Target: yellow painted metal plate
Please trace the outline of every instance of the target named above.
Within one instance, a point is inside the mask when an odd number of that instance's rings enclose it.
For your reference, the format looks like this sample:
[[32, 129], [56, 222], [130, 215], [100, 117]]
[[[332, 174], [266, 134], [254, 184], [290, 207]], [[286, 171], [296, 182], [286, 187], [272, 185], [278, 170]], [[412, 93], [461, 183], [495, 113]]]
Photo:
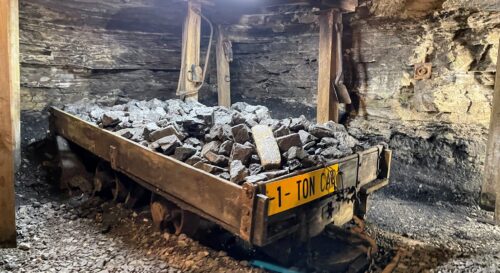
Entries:
[[269, 216], [297, 207], [334, 192], [336, 186], [338, 170], [339, 168], [338, 164], [333, 164], [333, 165], [306, 173], [283, 179], [268, 183], [266, 186], [266, 194], [270, 199], [268, 214]]

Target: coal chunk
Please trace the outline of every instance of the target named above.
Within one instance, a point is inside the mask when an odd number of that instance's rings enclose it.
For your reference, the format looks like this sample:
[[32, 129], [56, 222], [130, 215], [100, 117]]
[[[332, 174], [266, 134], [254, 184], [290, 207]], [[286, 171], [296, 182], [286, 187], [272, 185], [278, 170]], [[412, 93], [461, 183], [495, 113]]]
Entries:
[[302, 143], [300, 137], [298, 133], [295, 133], [280, 137], [276, 139], [278, 145], [281, 152], [285, 152], [289, 150], [292, 146], [302, 146]]
[[184, 143], [190, 145], [194, 147], [201, 146], [202, 144], [202, 142], [198, 139], [193, 137], [189, 137], [191, 138], [187, 138], [184, 142], [186, 142]]
[[309, 125], [309, 121], [305, 118], [306, 117], [302, 115], [298, 118], [292, 118], [290, 122], [289, 128], [293, 131], [297, 131], [306, 129]]
[[289, 160], [296, 159], [300, 159], [300, 160], [305, 158], [309, 155], [302, 147], [294, 146], [287, 151], [287, 159]]
[[202, 161], [200, 161], [193, 165], [193, 167], [194, 167], [210, 173], [215, 174], [228, 171], [227, 169], [223, 168], [213, 165], [207, 163]]
[[250, 162], [253, 163], [258, 163], [260, 166], [260, 156], [259, 158], [258, 154], [252, 154], [251, 159], [250, 157]]
[[219, 177], [226, 180], [230, 180], [231, 177], [229, 173], [227, 172], [223, 172], [219, 174]]
[[179, 132], [179, 130], [174, 125], [170, 125], [165, 128], [162, 128], [158, 130], [154, 131], [149, 134], [149, 141], [153, 142], [166, 136], [175, 135], [179, 140], [183, 140], [185, 137], [185, 135]]
[[250, 129], [247, 125], [243, 124], [238, 124], [240, 125], [233, 126], [231, 129], [234, 141], [238, 143], [242, 144], [250, 140]]
[[176, 159], [181, 161], [185, 161], [192, 156], [196, 154], [197, 150], [193, 147], [189, 145], [184, 145], [176, 148], [173, 156]]
[[339, 144], [339, 140], [335, 139], [337, 138], [329, 137], [325, 137], [323, 138], [322, 138], [319, 144], [323, 145], [323, 147], [333, 146], [337, 146], [335, 145]]
[[224, 141], [230, 138], [231, 136], [231, 128], [229, 125], [225, 124], [215, 124], [210, 130], [209, 135], [208, 133], [205, 137], [207, 141], [210, 141], [215, 140]]
[[230, 161], [238, 160], [242, 162], [245, 165], [247, 165], [249, 161], [251, 156], [254, 151], [253, 147], [246, 145], [235, 143], [232, 148], [232, 150], [230, 156]]
[[333, 147], [328, 147], [320, 152], [320, 156], [321, 155], [327, 158], [340, 158], [344, 156], [346, 154], [340, 150], [336, 147], [331, 146]]
[[219, 151], [218, 153], [223, 155], [228, 156], [231, 154], [233, 143], [234, 145], [234, 142], [230, 140], [225, 140], [220, 146]]
[[305, 158], [301, 160], [301, 163], [303, 167], [307, 168], [315, 166], [319, 166], [321, 161], [321, 159], [316, 155], [310, 155]]
[[308, 130], [309, 132], [309, 133], [318, 138], [328, 137], [332, 137], [334, 136], [333, 131], [329, 128], [325, 126], [316, 124], [312, 124], [314, 125], [310, 125]]
[[258, 120], [261, 121], [266, 120], [271, 118], [268, 108], [263, 106], [258, 106], [259, 108], [254, 111], [256, 112], [254, 112], [257, 117]]
[[231, 117], [231, 124], [234, 125], [244, 124], [245, 123], [247, 119], [244, 115], [239, 112], [233, 112], [232, 116]]
[[190, 165], [194, 165], [199, 162], [202, 161], [202, 158], [196, 155], [194, 155], [192, 156], [185, 161], [185, 163], [186, 163]]
[[217, 166], [219, 166], [223, 167], [228, 165], [229, 160], [226, 156], [220, 155], [217, 154], [212, 151], [208, 151], [208, 152], [204, 154], [204, 158], [205, 158], [211, 163]]
[[297, 159], [293, 159], [288, 161], [287, 160], [287, 164], [290, 171], [294, 171], [298, 169], [302, 166], [301, 162]]
[[224, 124], [228, 125], [231, 123], [232, 119], [231, 113], [230, 113], [228, 109], [220, 107], [214, 107], [216, 108], [214, 112], [213, 113], [213, 120], [214, 124]]
[[202, 149], [201, 152], [201, 156], [204, 157], [206, 153], [210, 151], [216, 153], [218, 153], [221, 143], [218, 141], [212, 141], [210, 142], [205, 144]]
[[235, 183], [240, 184], [244, 182], [246, 177], [250, 174], [248, 170], [243, 164], [240, 160], [235, 160], [231, 162], [230, 167], [230, 180]]
[[313, 141], [312, 141], [310, 142], [309, 142], [303, 145], [304, 150], [307, 150], [311, 148], [315, 145], [317, 144]]
[[101, 123], [103, 127], [109, 127], [114, 126], [120, 123], [125, 116], [125, 113], [122, 111], [108, 111], [103, 114], [101, 119]]
[[157, 140], [156, 142], [159, 146], [161, 150], [164, 154], [169, 155], [173, 153], [177, 147], [181, 146], [182, 143], [176, 135], [170, 135]]
[[290, 132], [289, 128], [283, 125], [279, 127], [273, 132], [275, 137], [279, 137], [283, 136], [291, 134], [290, 133]]
[[304, 130], [299, 130], [298, 133], [300, 137], [300, 139], [303, 145], [307, 145], [305, 144], [315, 141], [317, 141], [318, 138], [316, 137]]
[[262, 172], [263, 169], [261, 165], [257, 163], [253, 163], [251, 164], [250, 164], [248, 168], [250, 173], [250, 175], [254, 175], [259, 173]]
[[268, 171], [260, 174], [267, 176], [266, 177], [267, 180], [282, 176], [288, 173], [288, 170], [286, 169], [282, 169], [284, 170], [276, 170]]
[[150, 134], [155, 131], [159, 130], [160, 128], [157, 124], [153, 122], [148, 122], [144, 127], [143, 135], [144, 139], [149, 140]]
[[255, 175], [251, 175], [246, 177], [246, 182], [253, 183], [260, 182], [258, 181], [263, 181], [267, 179], [267, 176], [263, 174], [257, 174]]

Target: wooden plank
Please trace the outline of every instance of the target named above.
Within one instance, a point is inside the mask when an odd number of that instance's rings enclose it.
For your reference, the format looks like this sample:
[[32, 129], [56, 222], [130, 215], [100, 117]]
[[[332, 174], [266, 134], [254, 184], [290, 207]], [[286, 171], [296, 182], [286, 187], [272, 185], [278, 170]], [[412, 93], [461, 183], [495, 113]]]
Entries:
[[55, 129], [55, 133], [60, 135], [107, 161], [111, 161], [111, 150], [115, 153], [114, 164], [118, 170], [131, 175], [166, 193], [195, 207], [235, 234], [239, 234], [241, 215], [241, 205], [240, 194], [243, 187], [197, 169], [189, 165], [151, 150], [139, 144], [119, 136], [57, 109], [52, 108], [51, 113], [52, 125]]
[[490, 120], [489, 135], [487, 143], [485, 166], [483, 177], [484, 177], [482, 188], [480, 204], [485, 208], [497, 211], [495, 212], [495, 220], [500, 224], [500, 209], [498, 204], [500, 188], [500, 174], [499, 170], [500, 162], [500, 51], [497, 60], [497, 69], [494, 92], [493, 95], [492, 108]]
[[335, 24], [339, 18], [339, 12], [332, 9], [320, 14], [319, 19], [319, 24], [320, 28], [319, 33], [319, 40], [318, 85], [317, 108], [317, 123], [323, 123], [332, 120], [338, 123], [339, 115], [338, 103], [334, 98], [332, 90], [332, 82], [334, 79], [336, 72], [336, 57], [335, 50], [336, 46]]
[[19, 84], [18, 41], [18, 0], [0, 1], [0, 155], [0, 247], [15, 247], [16, 243], [15, 210], [15, 204], [14, 183], [15, 179], [14, 172], [16, 160], [16, 147], [19, 147], [19, 131], [20, 126], [19, 115]]
[[230, 57], [225, 52], [224, 48], [224, 44], [229, 42], [225, 33], [225, 31], [220, 24], [217, 29], [217, 41], [216, 50], [217, 72], [218, 100], [219, 107], [220, 106], [230, 107], [231, 103], [230, 82], [230, 64], [229, 66]]
[[[333, 8], [337, 8], [347, 12], [354, 12], [356, 7], [358, 6], [358, 0], [268, 0], [264, 1], [256, 1], [253, 4], [250, 0], [248, 3], [243, 3], [249, 7], [254, 7], [257, 5], [261, 7], [277, 6], [288, 5], [302, 5], [306, 4], [317, 7], [322, 8], [328, 7]], [[211, 2], [222, 5], [227, 4], [227, 0], [211, 0]], [[242, 3], [237, 4], [242, 5]]]
[[16, 171], [20, 167], [21, 161], [21, 145], [20, 100], [20, 65], [19, 42], [19, 5], [18, 0], [11, 0], [10, 13], [10, 25], [11, 27], [9, 32], [10, 36], [10, 64], [11, 82], [12, 98], [11, 104], [13, 109], [14, 131], [14, 137], [15, 149], [14, 153], [15, 159], [15, 167]]
[[201, 18], [199, 14], [201, 11], [201, 6], [200, 2], [193, 0], [188, 2], [188, 7], [183, 29], [183, 37], [182, 44], [183, 42], [182, 55], [182, 63], [177, 94], [178, 95], [182, 96], [186, 95], [186, 100], [192, 100], [197, 101], [198, 99], [197, 87], [202, 75], [198, 70], [200, 62], [200, 48], [201, 26]]

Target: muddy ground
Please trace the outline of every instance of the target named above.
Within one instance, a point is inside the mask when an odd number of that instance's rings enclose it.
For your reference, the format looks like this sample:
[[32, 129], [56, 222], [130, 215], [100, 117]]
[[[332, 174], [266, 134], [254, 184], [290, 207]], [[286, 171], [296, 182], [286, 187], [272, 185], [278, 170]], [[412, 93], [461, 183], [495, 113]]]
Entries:
[[[146, 207], [131, 210], [123, 208], [121, 204], [80, 195], [70, 197], [56, 189], [53, 175], [44, 168], [51, 164], [50, 155], [37, 153], [35, 158], [33, 151], [39, 144], [39, 137], [29, 133], [39, 131], [36, 127], [25, 126], [23, 143], [26, 148], [23, 153], [23, 160], [16, 184], [17, 208], [18, 249], [0, 249], [0, 272], [196, 272], [263, 272], [259, 269], [250, 267], [250, 260], [234, 249], [207, 245], [182, 235], [176, 236], [166, 232], [159, 232], [152, 228], [149, 212]], [[481, 210], [475, 206], [440, 200], [438, 194], [429, 194], [416, 184], [412, 194], [408, 195], [394, 191], [390, 186], [373, 196], [367, 220], [368, 231], [377, 241], [379, 250], [373, 271], [379, 271], [395, 260], [399, 260], [394, 272], [500, 272], [500, 227], [489, 224], [493, 214]], [[232, 238], [221, 239], [230, 246]], [[39, 127], [43, 130], [43, 124], [34, 120]]]

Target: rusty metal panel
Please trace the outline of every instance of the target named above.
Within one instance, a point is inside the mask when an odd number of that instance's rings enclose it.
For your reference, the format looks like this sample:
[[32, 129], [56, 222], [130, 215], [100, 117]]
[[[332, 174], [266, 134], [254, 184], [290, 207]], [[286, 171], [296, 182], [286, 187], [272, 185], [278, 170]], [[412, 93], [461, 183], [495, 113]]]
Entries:
[[242, 188], [240, 195], [242, 202], [242, 213], [240, 225], [240, 237], [245, 240], [250, 242], [252, 241], [253, 225], [253, 219], [254, 219], [253, 215], [256, 195], [257, 185], [247, 182], [243, 184]]
[[130, 174], [195, 207], [229, 227], [233, 231], [239, 231], [241, 218], [241, 195], [242, 187], [195, 168], [189, 165], [148, 149], [136, 143], [107, 131], [53, 107], [50, 112], [53, 116], [53, 128], [57, 131], [55, 132], [107, 161], [113, 160], [113, 164], [117, 170]]
[[262, 194], [257, 194], [256, 198], [254, 215], [254, 219], [252, 231], [252, 243], [258, 246], [262, 246], [266, 244], [267, 240], [267, 233], [268, 219], [267, 214], [269, 201], [268, 197]]
[[377, 179], [378, 175], [378, 169], [380, 158], [381, 148], [377, 147], [376, 148], [361, 154], [359, 162], [359, 166], [358, 177], [359, 185], [363, 185]]

